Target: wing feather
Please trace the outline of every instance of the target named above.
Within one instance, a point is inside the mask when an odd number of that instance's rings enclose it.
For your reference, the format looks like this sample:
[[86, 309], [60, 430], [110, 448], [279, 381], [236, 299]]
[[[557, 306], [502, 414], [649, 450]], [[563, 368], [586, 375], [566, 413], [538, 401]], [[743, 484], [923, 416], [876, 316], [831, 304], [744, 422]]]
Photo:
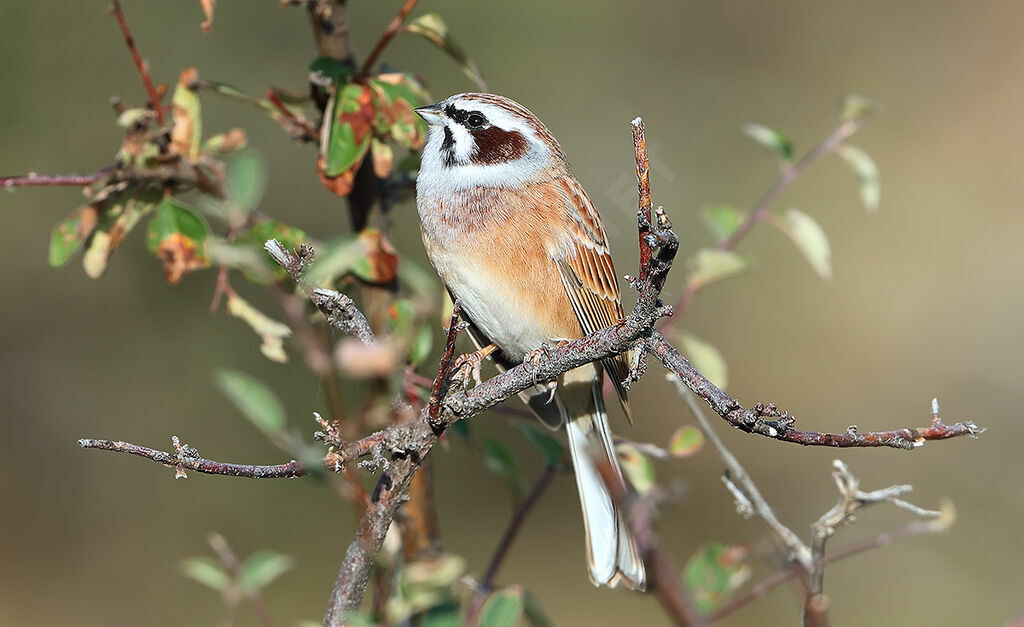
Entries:
[[[623, 317], [617, 278], [607, 242], [607, 238], [601, 219], [586, 193], [573, 177], [564, 177], [557, 180], [569, 226], [565, 231], [568, 235], [558, 251], [556, 259], [566, 291], [583, 332], [588, 333], [613, 325]], [[628, 372], [628, 356], [625, 354], [602, 360], [602, 365], [614, 384], [628, 418], [632, 419], [623, 382]]]

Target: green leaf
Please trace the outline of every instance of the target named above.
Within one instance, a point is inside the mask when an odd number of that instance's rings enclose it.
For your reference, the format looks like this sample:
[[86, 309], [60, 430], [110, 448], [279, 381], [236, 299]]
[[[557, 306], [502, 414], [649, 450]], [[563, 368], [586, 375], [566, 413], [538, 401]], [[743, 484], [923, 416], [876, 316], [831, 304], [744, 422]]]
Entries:
[[655, 469], [652, 460], [637, 447], [630, 443], [620, 442], [614, 446], [624, 473], [638, 493], [645, 494], [651, 491], [656, 485]]
[[309, 69], [310, 74], [318, 74], [325, 78], [334, 81], [338, 81], [345, 82], [352, 73], [352, 69], [349, 65], [338, 59], [333, 57], [318, 57], [310, 64]]
[[489, 470], [505, 480], [514, 497], [521, 498], [526, 492], [525, 481], [517, 461], [510, 451], [500, 442], [493, 438], [488, 438], [485, 443], [484, 463]]
[[723, 205], [707, 207], [704, 211], [704, 215], [705, 221], [717, 241], [721, 242], [727, 240], [736, 230], [746, 217], [745, 213], [730, 206]]
[[526, 618], [529, 624], [533, 627], [554, 627], [554, 624], [545, 611], [538, 597], [530, 591], [524, 589], [525, 611]]
[[254, 151], [248, 150], [240, 153], [228, 162], [226, 169], [226, 184], [228, 200], [247, 212], [257, 207], [265, 192], [267, 168], [263, 159]]
[[267, 550], [262, 550], [249, 555], [242, 563], [239, 570], [239, 586], [243, 592], [252, 593], [262, 589], [293, 567], [294, 561], [290, 556]]
[[673, 456], [682, 458], [692, 456], [702, 448], [704, 443], [704, 437], [701, 430], [691, 425], [686, 425], [676, 430], [672, 435], [669, 441], [668, 449]]
[[878, 113], [882, 108], [881, 104], [871, 99], [861, 95], [855, 94], [847, 94], [840, 100], [839, 105], [840, 119], [844, 121], [866, 119], [872, 117]]
[[48, 259], [51, 267], [58, 267], [67, 263], [73, 255], [81, 246], [84, 239], [90, 235], [96, 224], [96, 209], [90, 206], [86, 206], [75, 210], [70, 216], [57, 224], [54, 228], [51, 235]]
[[216, 560], [205, 556], [185, 558], [180, 564], [180, 571], [182, 575], [214, 590], [223, 592], [232, 584], [232, 578]]
[[793, 157], [793, 146], [789, 139], [783, 134], [777, 130], [768, 126], [756, 123], [749, 123], [743, 126], [743, 132], [759, 144], [768, 149], [784, 162], [787, 163], [791, 162]]
[[831, 265], [831, 251], [827, 236], [819, 224], [808, 215], [796, 209], [788, 209], [782, 219], [774, 222], [777, 226], [787, 234], [807, 260], [818, 275], [825, 280], [829, 280], [832, 274]]
[[561, 463], [566, 451], [565, 445], [559, 440], [530, 422], [522, 421], [518, 421], [513, 424], [524, 436], [530, 443], [535, 448], [540, 452], [547, 466], [558, 467]]
[[749, 577], [751, 570], [749, 566], [743, 563], [749, 551], [746, 547], [729, 546], [716, 542], [703, 544], [688, 561], [684, 569], [684, 584], [689, 589], [700, 613], [707, 613], [722, 605]]
[[462, 627], [463, 622], [459, 605], [453, 601], [448, 601], [430, 607], [417, 617], [417, 620], [411, 622], [421, 627]]
[[324, 174], [329, 177], [336, 177], [358, 166], [362, 161], [369, 149], [374, 112], [369, 90], [361, 85], [350, 83], [338, 87], [329, 110], [330, 127], [325, 135], [327, 141], [322, 150], [325, 160]]
[[155, 191], [143, 192], [139, 197], [130, 197], [126, 194], [117, 199], [103, 211], [97, 225], [89, 239], [83, 258], [83, 267], [90, 278], [99, 278], [104, 272], [111, 256], [127, 235], [141, 219], [152, 211], [155, 203], [160, 197], [160, 193]]
[[166, 279], [172, 284], [177, 284], [185, 273], [210, 266], [210, 258], [208, 240], [210, 233], [208, 225], [188, 207], [173, 198], [165, 198], [158, 207], [155, 216], [147, 227], [147, 249], [163, 261]]
[[695, 291], [700, 289], [710, 283], [746, 270], [750, 265], [749, 259], [732, 251], [713, 249], [700, 249], [690, 262], [690, 273], [687, 280], [688, 287]]
[[516, 626], [524, 613], [525, 605], [522, 587], [516, 586], [510, 586], [496, 591], [489, 595], [481, 609], [477, 623], [478, 627], [511, 627]]
[[201, 107], [198, 95], [193, 87], [198, 77], [197, 71], [193, 68], [187, 68], [181, 74], [172, 97], [172, 110], [173, 126], [171, 132], [171, 147], [178, 154], [185, 156], [191, 161], [197, 161], [201, 145], [202, 129]]
[[[414, 113], [414, 108], [430, 103], [429, 95], [419, 83], [409, 75], [398, 73], [380, 74], [369, 82], [378, 98], [377, 114], [375, 122], [380, 133], [389, 135], [399, 144], [411, 150], [420, 150], [426, 138], [427, 126], [424, 120]], [[388, 170], [393, 156], [389, 158], [384, 154], [385, 159], [375, 156], [375, 168], [378, 160], [388, 160]]]
[[854, 172], [859, 182], [859, 193], [863, 204], [868, 211], [877, 211], [880, 201], [880, 185], [878, 168], [872, 158], [862, 149], [848, 145], [841, 145], [836, 150], [838, 154]]
[[283, 340], [292, 334], [291, 330], [287, 325], [269, 317], [235, 294], [230, 294], [228, 300], [228, 310], [231, 315], [244, 321], [262, 339], [261, 351], [265, 357], [278, 363], [286, 363], [288, 359], [283, 346]]
[[414, 20], [407, 25], [406, 30], [421, 35], [450, 56], [458, 64], [467, 77], [475, 82], [480, 91], [487, 91], [486, 83], [476, 65], [450, 35], [446, 24], [438, 13], [429, 13]]
[[728, 376], [727, 365], [720, 351], [712, 345], [686, 332], [680, 334], [683, 351], [686, 356], [698, 370], [714, 384], [724, 390], [728, 383]]
[[422, 324], [414, 335], [409, 347], [409, 357], [410, 363], [414, 366], [424, 362], [430, 356], [430, 352], [432, 348], [434, 335], [430, 325]]
[[225, 369], [215, 372], [216, 383], [221, 390], [249, 421], [268, 437], [277, 436], [283, 431], [286, 423], [286, 416], [284, 407], [276, 395], [259, 380], [243, 372]]

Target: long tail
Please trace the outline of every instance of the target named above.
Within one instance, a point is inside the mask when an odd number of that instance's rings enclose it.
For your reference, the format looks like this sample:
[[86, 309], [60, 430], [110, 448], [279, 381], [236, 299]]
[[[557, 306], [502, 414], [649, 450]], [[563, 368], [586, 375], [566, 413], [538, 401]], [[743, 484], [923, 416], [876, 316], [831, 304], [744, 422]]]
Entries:
[[567, 432], [584, 519], [590, 577], [595, 585], [617, 586], [620, 582], [632, 589], [642, 590], [646, 588], [645, 568], [637, 548], [598, 471], [598, 464], [609, 464], [621, 481], [621, 471], [614, 449], [601, 390], [601, 377], [592, 366], [585, 366], [566, 373], [558, 393], [568, 413]]

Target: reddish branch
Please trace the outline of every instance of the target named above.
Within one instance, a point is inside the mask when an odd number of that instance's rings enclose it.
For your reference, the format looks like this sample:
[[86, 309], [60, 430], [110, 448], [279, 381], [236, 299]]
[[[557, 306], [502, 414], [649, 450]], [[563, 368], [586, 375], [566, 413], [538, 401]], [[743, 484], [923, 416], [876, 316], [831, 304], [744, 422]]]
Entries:
[[127, 46], [150, 99], [151, 105], [155, 112], [158, 125], [162, 126], [164, 122], [164, 113], [160, 102], [161, 97], [152, 80], [147, 63], [140, 53], [127, 23], [119, 0], [112, 0], [111, 9], [116, 19], [123, 35]]
[[[816, 146], [795, 163], [784, 168], [775, 182], [746, 215], [745, 219], [740, 224], [728, 237], [717, 245], [717, 250], [728, 251], [733, 250], [752, 228], [767, 218], [774, 203], [779, 197], [807, 168], [835, 149], [846, 139], [858, 131], [866, 122], [866, 118], [855, 118], [844, 121], [835, 128]], [[676, 316], [665, 320], [661, 328], [666, 335], [677, 322], [682, 312], [686, 310], [700, 287], [688, 283], [683, 292], [674, 305]]]
[[417, 0], [406, 0], [379, 39], [359, 71], [358, 76], [363, 77], [369, 76], [383, 51], [398, 32], [404, 21], [419, 1]]
[[431, 385], [428, 400], [427, 415], [432, 425], [437, 424], [441, 406], [442, 395], [449, 376], [454, 355], [456, 339], [462, 327], [461, 312], [461, 305], [456, 299], [447, 331], [445, 349], [439, 361], [438, 372]]

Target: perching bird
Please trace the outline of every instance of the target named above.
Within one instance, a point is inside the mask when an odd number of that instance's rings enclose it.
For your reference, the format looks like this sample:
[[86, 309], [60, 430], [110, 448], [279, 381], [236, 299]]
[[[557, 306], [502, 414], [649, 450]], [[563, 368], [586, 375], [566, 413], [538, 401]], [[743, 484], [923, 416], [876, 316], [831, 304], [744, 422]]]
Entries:
[[[610, 325], [622, 318], [619, 290], [603, 224], [589, 197], [571, 172], [565, 154], [549, 130], [528, 109], [509, 99], [489, 93], [456, 94], [440, 103], [415, 110], [430, 125], [417, 182], [417, 202], [423, 240], [428, 257], [452, 296], [460, 301], [475, 341], [481, 348], [475, 359], [490, 355], [500, 367], [508, 368], [538, 356], [546, 345], [580, 338], [585, 334]], [[566, 427], [583, 511], [590, 578], [597, 585], [645, 588], [645, 569], [635, 543], [598, 472], [598, 464], [608, 464], [622, 481], [602, 395], [603, 372], [611, 377], [628, 416], [629, 411], [622, 382], [628, 368], [622, 355], [565, 372], [557, 386], [537, 385], [520, 395], [549, 428]]]

